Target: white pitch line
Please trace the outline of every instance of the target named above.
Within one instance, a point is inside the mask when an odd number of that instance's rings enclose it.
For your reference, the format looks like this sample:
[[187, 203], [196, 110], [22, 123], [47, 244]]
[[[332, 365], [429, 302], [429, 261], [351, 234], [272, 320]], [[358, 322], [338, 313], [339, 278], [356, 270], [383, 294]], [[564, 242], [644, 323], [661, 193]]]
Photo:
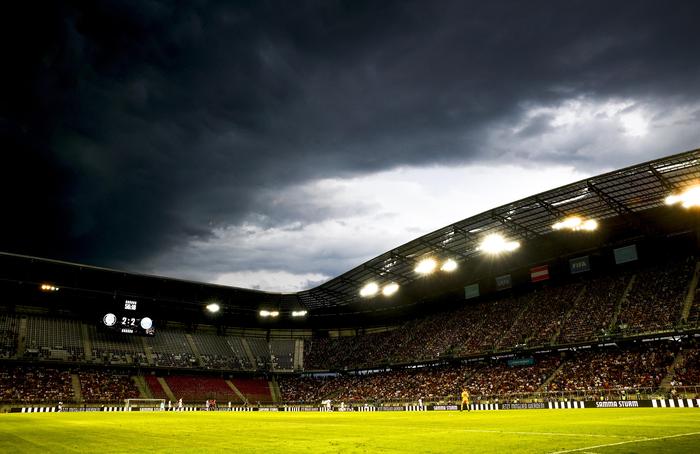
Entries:
[[497, 433], [504, 434], [527, 435], [535, 435], [558, 436], [583, 437], [593, 437], [616, 438], [620, 438], [620, 436], [612, 435], [590, 434], [565, 433], [543, 432], [514, 431], [470, 429], [462, 429], [461, 431], [467, 432], [480, 433]]
[[693, 432], [691, 433], [686, 433], [660, 437], [644, 438], [635, 440], [631, 440], [607, 444], [593, 446], [589, 446], [575, 449], [552, 452], [549, 454], [561, 454], [574, 452], [585, 451], [592, 449], [609, 447], [614, 446], [633, 443], [638, 443], [654, 441], [666, 439], [682, 437], [700, 435], [700, 432]]

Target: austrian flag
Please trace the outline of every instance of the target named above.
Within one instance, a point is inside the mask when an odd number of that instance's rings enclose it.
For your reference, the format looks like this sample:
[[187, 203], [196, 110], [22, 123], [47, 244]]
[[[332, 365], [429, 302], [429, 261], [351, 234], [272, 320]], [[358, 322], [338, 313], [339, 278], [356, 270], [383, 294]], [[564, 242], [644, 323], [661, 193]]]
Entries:
[[548, 265], [539, 266], [531, 268], [531, 282], [535, 282], [547, 280], [549, 279], [549, 274]]

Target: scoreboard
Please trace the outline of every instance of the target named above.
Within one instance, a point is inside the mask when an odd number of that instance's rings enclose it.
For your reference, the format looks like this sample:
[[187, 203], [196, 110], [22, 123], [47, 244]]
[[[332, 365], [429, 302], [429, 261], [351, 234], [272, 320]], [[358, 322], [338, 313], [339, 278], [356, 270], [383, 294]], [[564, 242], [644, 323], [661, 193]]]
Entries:
[[131, 299], [123, 299], [118, 307], [113, 311], [107, 313], [102, 317], [102, 325], [109, 329], [126, 334], [131, 334], [151, 336], [155, 336], [155, 328], [152, 319], [145, 314], [142, 313], [139, 309], [138, 301]]

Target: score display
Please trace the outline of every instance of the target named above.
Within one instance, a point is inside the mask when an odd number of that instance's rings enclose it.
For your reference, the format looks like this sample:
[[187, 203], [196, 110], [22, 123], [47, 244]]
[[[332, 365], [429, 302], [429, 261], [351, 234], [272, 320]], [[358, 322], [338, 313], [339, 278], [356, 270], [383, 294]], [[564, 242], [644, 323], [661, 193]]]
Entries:
[[107, 328], [126, 334], [132, 334], [152, 336], [155, 335], [155, 331], [153, 321], [150, 317], [141, 314], [137, 312], [138, 302], [134, 300], [124, 300], [123, 306], [120, 305], [120, 310], [106, 313], [102, 319], [102, 324]]

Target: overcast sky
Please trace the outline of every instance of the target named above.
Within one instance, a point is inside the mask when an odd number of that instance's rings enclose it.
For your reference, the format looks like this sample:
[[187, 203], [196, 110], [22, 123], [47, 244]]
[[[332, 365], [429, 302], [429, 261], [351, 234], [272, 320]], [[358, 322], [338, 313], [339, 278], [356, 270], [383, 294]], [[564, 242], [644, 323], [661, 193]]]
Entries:
[[0, 73], [0, 142], [2, 146], [0, 250], [197, 280], [279, 291], [307, 289], [413, 238], [498, 205], [609, 170], [700, 147], [700, 2], [691, 1], [508, 1], [321, 1], [179, 2], [138, 0], [130, 1], [6, 2], [0, 15], [3, 69]]

